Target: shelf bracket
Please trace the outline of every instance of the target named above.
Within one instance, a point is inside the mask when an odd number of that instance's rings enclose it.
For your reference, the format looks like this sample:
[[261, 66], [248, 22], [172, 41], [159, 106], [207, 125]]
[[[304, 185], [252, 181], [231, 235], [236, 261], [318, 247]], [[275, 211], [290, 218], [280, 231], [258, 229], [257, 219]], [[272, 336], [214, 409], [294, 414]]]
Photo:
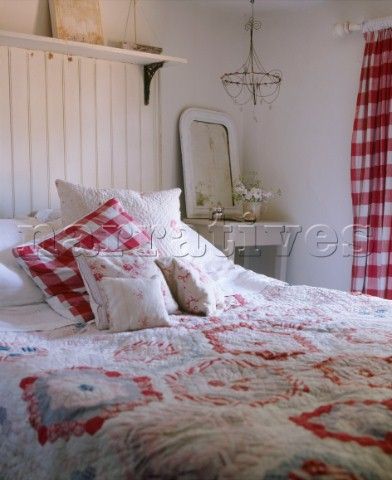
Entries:
[[151, 82], [156, 72], [163, 66], [164, 62], [155, 62], [157, 63], [153, 63], [146, 65], [144, 65], [144, 104], [147, 105], [149, 104], [150, 94], [150, 88]]

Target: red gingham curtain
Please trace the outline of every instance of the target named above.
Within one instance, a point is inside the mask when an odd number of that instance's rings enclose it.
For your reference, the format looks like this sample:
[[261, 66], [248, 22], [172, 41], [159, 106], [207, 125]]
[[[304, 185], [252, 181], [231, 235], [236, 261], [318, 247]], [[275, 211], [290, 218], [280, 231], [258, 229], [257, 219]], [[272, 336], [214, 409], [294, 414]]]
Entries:
[[392, 28], [376, 32], [369, 32], [365, 34], [366, 43], [360, 81], [353, 132], [351, 154], [351, 178], [354, 219], [354, 252], [352, 274], [352, 291], [392, 299], [392, 96]]

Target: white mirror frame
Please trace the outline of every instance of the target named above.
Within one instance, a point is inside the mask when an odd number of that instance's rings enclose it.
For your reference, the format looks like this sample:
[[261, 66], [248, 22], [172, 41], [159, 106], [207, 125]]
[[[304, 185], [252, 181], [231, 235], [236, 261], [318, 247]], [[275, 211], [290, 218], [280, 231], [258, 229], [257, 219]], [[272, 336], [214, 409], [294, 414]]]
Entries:
[[[192, 158], [191, 129], [192, 122], [197, 121], [215, 124], [222, 125], [226, 128], [228, 136], [231, 177], [233, 182], [239, 178], [240, 174], [240, 170], [236, 130], [233, 120], [228, 114], [211, 110], [195, 108], [188, 108], [181, 114], [179, 127], [180, 133], [185, 194], [186, 209], [188, 218], [210, 218], [212, 208], [204, 206], [197, 206], [194, 193], [195, 189], [194, 175]], [[225, 218], [234, 218], [242, 214], [242, 210], [239, 206], [235, 206], [229, 207], [224, 207]]]

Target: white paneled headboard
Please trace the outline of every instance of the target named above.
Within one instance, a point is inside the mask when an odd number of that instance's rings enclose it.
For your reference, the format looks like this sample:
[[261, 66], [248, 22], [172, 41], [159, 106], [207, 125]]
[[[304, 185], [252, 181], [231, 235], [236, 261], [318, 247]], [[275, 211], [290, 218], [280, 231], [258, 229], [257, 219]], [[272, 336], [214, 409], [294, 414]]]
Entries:
[[108, 187], [113, 186], [147, 191], [159, 188], [161, 177], [158, 82], [153, 81], [150, 105], [144, 107], [142, 68], [138, 65], [4, 46], [0, 46], [0, 218], [25, 215], [37, 209], [59, 206], [54, 180], [60, 178], [90, 186]]

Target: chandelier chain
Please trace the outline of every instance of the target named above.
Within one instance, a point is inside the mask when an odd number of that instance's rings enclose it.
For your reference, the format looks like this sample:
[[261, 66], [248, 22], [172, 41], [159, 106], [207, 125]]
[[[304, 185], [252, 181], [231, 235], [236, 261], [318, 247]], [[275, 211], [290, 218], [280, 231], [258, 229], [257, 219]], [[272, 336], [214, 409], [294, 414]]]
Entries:
[[271, 103], [276, 99], [279, 94], [282, 77], [281, 72], [277, 69], [268, 71], [264, 68], [258, 55], [254, 47], [254, 31], [261, 29], [262, 25], [260, 21], [254, 18], [254, 0], [250, 0], [252, 12], [251, 16], [245, 26], [245, 31], [249, 31], [250, 35], [250, 43], [249, 52], [245, 62], [238, 71], [222, 75], [221, 80], [226, 91], [236, 104], [244, 105], [250, 101], [256, 106], [258, 101], [261, 102]]

